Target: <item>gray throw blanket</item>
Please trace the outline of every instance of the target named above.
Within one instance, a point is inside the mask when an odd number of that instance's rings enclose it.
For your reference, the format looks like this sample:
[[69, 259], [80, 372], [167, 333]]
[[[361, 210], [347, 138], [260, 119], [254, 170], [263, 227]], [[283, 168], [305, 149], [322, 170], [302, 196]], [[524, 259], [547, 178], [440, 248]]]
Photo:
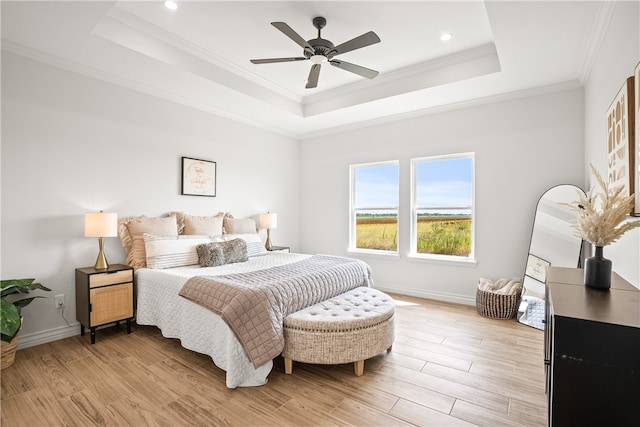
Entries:
[[235, 334], [252, 363], [256, 368], [279, 355], [284, 348], [283, 325], [284, 318], [290, 314], [360, 286], [371, 286], [371, 269], [369, 265], [357, 259], [324, 255], [315, 255], [305, 260], [259, 271], [218, 276], [198, 276], [188, 279], [179, 292], [180, 296], [187, 298], [211, 310], [222, 318]]

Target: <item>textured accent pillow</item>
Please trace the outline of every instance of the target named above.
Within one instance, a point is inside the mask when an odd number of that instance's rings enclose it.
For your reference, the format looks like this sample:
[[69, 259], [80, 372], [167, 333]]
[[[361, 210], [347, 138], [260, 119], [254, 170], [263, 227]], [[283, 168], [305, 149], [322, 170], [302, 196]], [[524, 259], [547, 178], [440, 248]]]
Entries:
[[268, 252], [265, 247], [260, 237], [257, 233], [247, 233], [243, 234], [225, 234], [223, 237], [225, 241], [230, 241], [236, 239], [241, 239], [245, 241], [247, 248], [247, 253], [248, 257], [266, 255]]
[[167, 217], [148, 217], [143, 215], [138, 217], [129, 217], [123, 218], [118, 221], [118, 232], [121, 242], [127, 253], [127, 258], [126, 263], [133, 268], [142, 268], [146, 267], [146, 258], [144, 237], [144, 233], [155, 235], [170, 236], [178, 236], [177, 220], [175, 215], [171, 215]]
[[177, 219], [179, 234], [192, 235], [202, 235], [217, 236], [223, 234], [223, 220], [225, 213], [221, 212], [213, 216], [195, 216], [183, 213], [184, 212], [171, 212], [177, 216]]
[[199, 244], [211, 243], [211, 238], [206, 235], [159, 236], [144, 233], [144, 237], [146, 256], [146, 268], [159, 269], [178, 267], [198, 264], [198, 254], [196, 248]]
[[230, 216], [224, 216], [224, 230], [225, 234], [236, 234], [257, 233], [257, 228], [255, 220], [248, 218], [236, 219]]
[[248, 260], [246, 242], [242, 239], [233, 239], [233, 240], [222, 242], [215, 242], [197, 245], [196, 249], [198, 256], [198, 260], [201, 267], [213, 267], [233, 263], [244, 262]]
[[213, 267], [223, 265], [225, 264], [225, 261], [222, 246], [218, 243], [209, 243], [205, 244], [197, 245], [196, 249], [198, 256], [199, 265], [202, 267]]

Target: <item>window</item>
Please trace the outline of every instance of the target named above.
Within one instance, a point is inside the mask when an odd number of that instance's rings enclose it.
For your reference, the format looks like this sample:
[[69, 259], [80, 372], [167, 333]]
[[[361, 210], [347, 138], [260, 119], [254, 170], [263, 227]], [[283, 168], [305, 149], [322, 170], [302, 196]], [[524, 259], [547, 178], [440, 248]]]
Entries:
[[399, 193], [399, 165], [397, 161], [354, 165], [350, 167], [351, 200], [350, 205], [350, 238], [349, 249], [357, 251], [379, 251], [389, 253], [397, 253], [398, 247], [398, 215]]
[[412, 170], [411, 247], [411, 256], [435, 258], [440, 257], [453, 257], [472, 260], [474, 251], [473, 224], [474, 196], [474, 153], [466, 153], [453, 155], [413, 159], [411, 163]]

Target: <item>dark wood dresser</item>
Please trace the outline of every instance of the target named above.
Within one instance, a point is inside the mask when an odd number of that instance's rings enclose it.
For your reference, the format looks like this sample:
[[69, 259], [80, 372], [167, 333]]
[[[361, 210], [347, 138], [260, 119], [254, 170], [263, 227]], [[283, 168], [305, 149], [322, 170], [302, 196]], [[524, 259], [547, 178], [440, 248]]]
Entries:
[[549, 426], [640, 426], [640, 290], [613, 272], [611, 289], [607, 291], [594, 290], [583, 285], [583, 269], [551, 267], [547, 271], [546, 295], [545, 362], [549, 417]]

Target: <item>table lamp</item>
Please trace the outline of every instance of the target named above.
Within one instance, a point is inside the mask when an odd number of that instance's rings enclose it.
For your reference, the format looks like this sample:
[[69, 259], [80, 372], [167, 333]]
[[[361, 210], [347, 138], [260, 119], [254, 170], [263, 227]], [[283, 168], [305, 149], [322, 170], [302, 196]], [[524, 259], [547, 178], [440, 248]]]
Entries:
[[264, 247], [268, 250], [271, 250], [272, 246], [270, 238], [270, 229], [274, 229], [277, 228], [277, 214], [268, 212], [260, 215], [260, 228], [267, 228], [267, 239]]
[[100, 212], [85, 213], [85, 237], [98, 237], [99, 245], [99, 253], [95, 265], [95, 269], [107, 269], [109, 266], [103, 250], [103, 237], [113, 237], [117, 236], [117, 225], [118, 219], [116, 213], [106, 213], [100, 210]]

